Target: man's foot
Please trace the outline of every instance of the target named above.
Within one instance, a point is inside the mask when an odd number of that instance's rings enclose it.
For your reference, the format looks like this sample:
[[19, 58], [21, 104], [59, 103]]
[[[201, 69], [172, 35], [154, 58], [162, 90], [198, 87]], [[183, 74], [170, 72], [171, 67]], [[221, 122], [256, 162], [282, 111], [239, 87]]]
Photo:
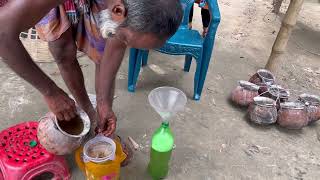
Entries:
[[192, 23], [189, 23], [188, 25], [189, 29], [192, 29]]

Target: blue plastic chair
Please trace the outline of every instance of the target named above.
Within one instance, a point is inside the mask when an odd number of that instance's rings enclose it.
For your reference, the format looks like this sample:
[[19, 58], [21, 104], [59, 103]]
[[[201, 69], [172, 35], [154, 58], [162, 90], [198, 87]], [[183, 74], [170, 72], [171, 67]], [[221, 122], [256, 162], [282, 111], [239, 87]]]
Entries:
[[[208, 31], [207, 35], [204, 39], [197, 30], [192, 30], [188, 29], [189, 15], [192, 5], [194, 4], [194, 0], [180, 0], [184, 11], [184, 14], [182, 22], [178, 30], [166, 43], [162, 48], [156, 50], [163, 53], [173, 55], [186, 55], [185, 60], [184, 71], [189, 72], [191, 62], [193, 57], [196, 61], [196, 66], [197, 64], [194, 80], [194, 94], [193, 98], [196, 100], [199, 100], [201, 95], [212, 53], [213, 50], [215, 37], [218, 26], [220, 22], [220, 13], [218, 5], [217, 0], [207, 0], [211, 17], [211, 20]], [[138, 78], [141, 66], [147, 64], [149, 50], [141, 50], [132, 48], [130, 49], [129, 64], [128, 87], [128, 91], [134, 92], [136, 87], [136, 83]]]

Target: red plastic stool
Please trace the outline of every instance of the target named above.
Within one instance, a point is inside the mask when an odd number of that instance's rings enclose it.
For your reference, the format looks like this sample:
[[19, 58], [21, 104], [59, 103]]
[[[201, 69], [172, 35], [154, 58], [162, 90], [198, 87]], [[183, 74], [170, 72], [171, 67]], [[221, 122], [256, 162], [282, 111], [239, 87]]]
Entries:
[[37, 138], [37, 130], [38, 122], [25, 122], [27, 123], [22, 123], [2, 131], [0, 134], [0, 180], [20, 180], [43, 179], [65, 180], [69, 180], [71, 177], [68, 167], [63, 157], [52, 154], [46, 151], [40, 144]]
[[6, 4], [8, 0], [0, 0], [0, 7], [4, 6]]

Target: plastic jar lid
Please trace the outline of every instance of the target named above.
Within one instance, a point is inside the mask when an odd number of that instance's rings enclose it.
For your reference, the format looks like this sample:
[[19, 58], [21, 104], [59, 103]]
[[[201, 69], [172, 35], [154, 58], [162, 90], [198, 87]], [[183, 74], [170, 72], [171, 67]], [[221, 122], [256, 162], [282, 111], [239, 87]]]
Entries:
[[90, 161], [96, 163], [102, 163], [110, 160], [114, 160], [115, 159], [116, 145], [114, 141], [110, 138], [106, 137], [102, 135], [97, 135], [96, 137], [90, 140], [84, 145], [83, 154], [83, 159], [85, 162], [89, 162]]

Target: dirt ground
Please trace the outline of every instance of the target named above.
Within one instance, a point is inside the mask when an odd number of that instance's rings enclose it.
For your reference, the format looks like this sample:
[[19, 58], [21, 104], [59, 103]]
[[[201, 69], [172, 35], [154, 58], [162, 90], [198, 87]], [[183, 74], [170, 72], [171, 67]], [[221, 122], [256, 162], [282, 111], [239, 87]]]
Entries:
[[[285, 0], [279, 17], [272, 14], [272, 0], [219, 0], [222, 18], [217, 35], [215, 47], [212, 59], [201, 101], [197, 102], [191, 99], [193, 91], [194, 63], [190, 73], [183, 73], [183, 57], [175, 56], [168, 56], [153, 51], [150, 55], [149, 66], [144, 68], [141, 74], [136, 93], [132, 94], [127, 91], [127, 82], [128, 56], [126, 55], [117, 77], [117, 88], [114, 109], [118, 118], [118, 132], [122, 137], [132, 136], [140, 145], [140, 149], [135, 154], [134, 161], [128, 166], [121, 170], [121, 179], [128, 180], [139, 180], [150, 179], [145, 171], [149, 157], [150, 140], [153, 132], [160, 124], [160, 118], [147, 102], [147, 94], [153, 89], [160, 86], [174, 86], [184, 91], [189, 98], [185, 111], [177, 115], [172, 123], [176, 146], [172, 158], [168, 180], [211, 180], [216, 179], [237, 180], [242, 179], [249, 180], [280, 179], [317, 180], [320, 176], [320, 126], [318, 122], [299, 131], [289, 131], [275, 125], [264, 127], [257, 126], [248, 122], [245, 117], [246, 111], [233, 106], [229, 103], [228, 98], [231, 91], [236, 85], [237, 80], [247, 80], [258, 68], [263, 68], [266, 63], [289, 1]], [[305, 2], [299, 17], [298, 22], [289, 41], [287, 51], [283, 57], [277, 77], [278, 82], [291, 90], [294, 98], [302, 92], [308, 92], [320, 95], [320, 3], [315, 0], [310, 0]], [[0, 130], [19, 122], [38, 119], [46, 113], [47, 109], [39, 93], [9, 70], [1, 61], [0, 64]], [[94, 93], [94, 65], [85, 56], [79, 59], [85, 76], [86, 85], [89, 93]], [[56, 81], [61, 87], [65, 88], [57, 67], [54, 63], [39, 63], [40, 67]], [[77, 180], [84, 179], [83, 175], [75, 165], [72, 156], [67, 156], [73, 174], [72, 179]], [[200, 10], [196, 8], [193, 27], [201, 30]]]

